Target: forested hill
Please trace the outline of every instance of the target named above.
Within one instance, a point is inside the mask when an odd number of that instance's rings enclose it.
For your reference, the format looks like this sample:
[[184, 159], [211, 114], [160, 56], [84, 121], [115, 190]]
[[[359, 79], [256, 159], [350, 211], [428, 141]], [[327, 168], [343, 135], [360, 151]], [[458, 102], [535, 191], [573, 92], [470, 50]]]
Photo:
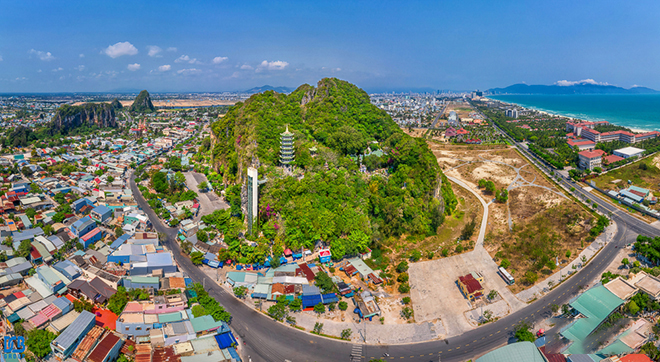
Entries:
[[51, 124], [50, 130], [51, 134], [59, 133], [65, 135], [71, 130], [80, 127], [96, 127], [100, 128], [117, 127], [114, 109], [111, 104], [105, 103], [86, 103], [79, 106], [72, 106], [65, 104], [58, 108]]
[[[243, 184], [248, 166], [260, 163], [260, 173], [269, 179], [260, 190], [260, 223], [265, 230], [276, 229], [288, 247], [310, 246], [317, 240], [329, 241], [333, 246], [333, 256], [338, 257], [344, 253], [353, 254], [367, 246], [403, 234], [433, 234], [444, 219], [444, 213], [452, 211], [457, 203], [450, 186], [442, 173], [435, 158], [424, 141], [405, 135], [385, 112], [371, 104], [368, 94], [354, 85], [334, 78], [320, 80], [316, 87], [304, 84], [289, 95], [279, 94], [272, 91], [254, 95], [243, 103], [238, 103], [222, 118], [212, 125], [213, 137], [212, 152], [220, 174], [230, 183]], [[284, 132], [287, 124], [290, 132], [295, 134], [295, 163], [298, 177], [284, 177], [279, 165], [280, 133]], [[375, 171], [371, 176], [361, 173], [354, 156], [369, 153], [362, 161], [369, 171]]]

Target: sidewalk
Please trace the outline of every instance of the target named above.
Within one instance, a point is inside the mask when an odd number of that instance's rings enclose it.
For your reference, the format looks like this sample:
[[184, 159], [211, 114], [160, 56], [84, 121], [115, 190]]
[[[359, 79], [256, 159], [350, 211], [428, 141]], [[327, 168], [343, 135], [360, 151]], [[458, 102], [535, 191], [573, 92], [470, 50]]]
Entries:
[[[522, 301], [529, 302], [546, 294], [550, 291], [549, 282], [551, 282], [556, 286], [560, 281], [560, 275], [563, 280], [568, 276], [581, 270], [582, 264], [582, 256], [585, 256], [587, 260], [591, 259], [599, 250], [612, 240], [617, 231], [617, 227], [615, 223], [613, 223], [606, 228], [604, 232], [600, 235], [586, 248], [582, 251], [578, 257], [562, 269], [546, 279], [542, 282], [515, 295]], [[576, 269], [572, 269], [574, 265]]]
[[352, 329], [351, 341], [358, 343], [365, 343], [365, 333], [366, 335], [366, 344], [396, 344], [421, 342], [438, 339], [444, 334], [444, 327], [441, 321], [431, 322], [400, 324], [380, 324], [376, 316], [372, 322], [366, 321], [356, 322], [350, 309], [346, 313], [346, 322], [340, 322], [319, 318], [309, 312], [293, 313], [289, 315], [296, 318], [297, 325], [304, 328], [308, 331], [312, 332], [317, 321], [323, 324], [322, 334], [330, 335], [339, 337], [344, 329]]

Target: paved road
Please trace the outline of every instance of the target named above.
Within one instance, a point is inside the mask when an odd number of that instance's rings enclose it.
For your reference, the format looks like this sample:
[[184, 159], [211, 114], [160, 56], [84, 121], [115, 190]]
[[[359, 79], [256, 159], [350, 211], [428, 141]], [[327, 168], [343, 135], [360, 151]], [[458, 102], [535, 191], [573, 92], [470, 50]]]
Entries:
[[[580, 292], [582, 287], [591, 279], [600, 275], [617, 254], [615, 246], [621, 246], [634, 241], [637, 235], [660, 236], [660, 230], [617, 210], [612, 215], [612, 220], [618, 224], [618, 231], [611, 242], [583, 269], [540, 299], [515, 313], [455, 337], [444, 340], [404, 345], [377, 346], [373, 345], [355, 346], [351, 343], [320, 337], [288, 327], [276, 322], [238, 301], [211, 280], [198, 268], [192, 264], [187, 256], [182, 254], [175, 240], [177, 230], [163, 225], [142, 197], [131, 175], [130, 184], [138, 204], [149, 216], [156, 230], [166, 234], [167, 238], [161, 242], [173, 253], [180, 267], [195, 282], [203, 283], [211, 296], [220, 302], [233, 316], [232, 329], [247, 343], [246, 354], [251, 356], [252, 361], [351, 361], [351, 351], [361, 351], [362, 359], [356, 359], [363, 361], [389, 354], [386, 360], [407, 361], [431, 361], [456, 362], [468, 360], [509, 342], [513, 334], [514, 326], [523, 321], [533, 324], [550, 317], [552, 304], [562, 305], [568, 302]], [[587, 193], [586, 197], [593, 199], [606, 210], [614, 207]]]
[[444, 113], [446, 109], [447, 106], [445, 104], [445, 107], [443, 107], [442, 111], [438, 113], [438, 114], [434, 120], [430, 127], [432, 129], [436, 128], [437, 122], [438, 124], [439, 119]]
[[139, 207], [147, 213], [157, 232], [163, 233], [168, 237], [161, 241], [164, 246], [171, 250], [180, 268], [195, 282], [202, 283], [211, 296], [224, 306], [231, 313], [233, 318], [231, 326], [241, 339], [247, 342], [245, 355], [250, 355], [253, 362], [264, 361], [310, 361], [329, 362], [341, 360], [349, 360], [353, 344], [319, 337], [285, 326], [250, 308], [227, 293], [223, 288], [219, 286], [199, 268], [193, 265], [188, 256], [182, 253], [178, 244], [175, 240], [178, 230], [164, 226], [148, 205], [137, 188], [134, 175], [130, 175], [130, 185]]

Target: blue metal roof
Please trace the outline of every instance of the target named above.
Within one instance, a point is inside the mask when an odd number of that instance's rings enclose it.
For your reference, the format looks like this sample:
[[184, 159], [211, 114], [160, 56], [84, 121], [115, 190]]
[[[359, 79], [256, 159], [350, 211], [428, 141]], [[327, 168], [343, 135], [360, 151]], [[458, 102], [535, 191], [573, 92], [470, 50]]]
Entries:
[[124, 234], [118, 238], [111, 244], [110, 248], [115, 249], [119, 248], [119, 247], [129, 239], [132, 237], [132, 234]]
[[335, 302], [338, 302], [339, 300], [335, 293], [327, 293], [329, 294], [324, 294], [321, 296], [323, 301], [323, 304], [327, 304]]
[[53, 304], [63, 311], [67, 309], [70, 309], [72, 304], [68, 299], [64, 297], [60, 297], [60, 298], [55, 299], [52, 304]]
[[95, 223], [96, 222], [90, 218], [92, 217], [87, 216], [85, 217], [80, 219], [73, 223], [71, 227], [72, 229], [81, 230], [91, 223]]
[[320, 303], [322, 303], [322, 300], [321, 295], [304, 295], [301, 297], [303, 309], [304, 308], [312, 307]]
[[627, 190], [623, 190], [619, 193], [623, 196], [633, 200], [637, 202], [641, 202], [643, 199], [644, 198], [640, 196], [635, 194]]
[[52, 343], [55, 344], [59, 344], [66, 351], [82, 334], [86, 334], [89, 329], [87, 328], [90, 323], [95, 323], [96, 316], [88, 311], [83, 310], [79, 316], [74, 320], [72, 324], [61, 333]]
[[236, 340], [231, 332], [227, 333], [221, 334], [219, 334], [215, 336], [215, 338], [217, 342], [220, 349], [222, 349], [230, 347], [233, 345], [237, 344]]
[[100, 205], [91, 210], [91, 211], [97, 213], [101, 215], [103, 215], [109, 212], [112, 212], [112, 210], [106, 206], [104, 205]]

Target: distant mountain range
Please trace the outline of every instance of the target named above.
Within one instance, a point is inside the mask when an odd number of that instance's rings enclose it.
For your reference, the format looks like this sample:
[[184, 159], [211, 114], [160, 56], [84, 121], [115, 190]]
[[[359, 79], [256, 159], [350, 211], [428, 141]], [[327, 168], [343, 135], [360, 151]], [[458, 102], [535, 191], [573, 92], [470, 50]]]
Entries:
[[254, 87], [243, 92], [246, 93], [261, 93], [270, 90], [272, 90], [278, 93], [291, 93], [294, 89], [295, 88], [284, 87], [282, 86], [278, 87], [274, 87], [269, 85], [265, 85], [260, 87]]
[[583, 82], [570, 85], [538, 85], [516, 84], [503, 88], [497, 88], [489, 89], [487, 92], [491, 94], [531, 94], [554, 95], [579, 94], [647, 94], [660, 93], [659, 91], [645, 87], [633, 87], [628, 89], [611, 85], [605, 85]]

